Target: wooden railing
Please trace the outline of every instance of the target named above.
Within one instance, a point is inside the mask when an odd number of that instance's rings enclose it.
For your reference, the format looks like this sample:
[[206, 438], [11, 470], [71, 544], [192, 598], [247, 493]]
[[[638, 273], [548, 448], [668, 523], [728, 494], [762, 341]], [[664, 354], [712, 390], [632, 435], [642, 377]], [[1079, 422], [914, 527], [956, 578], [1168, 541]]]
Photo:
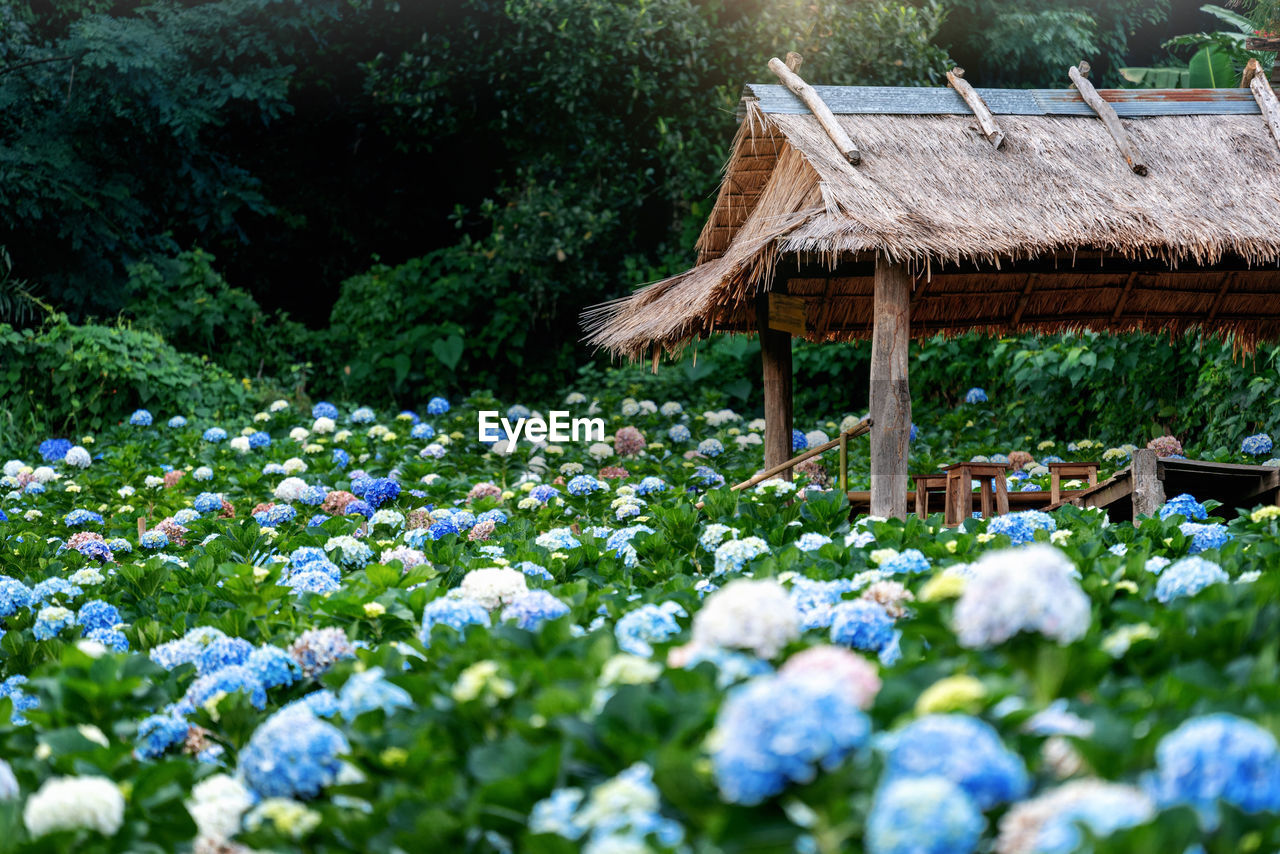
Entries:
[[790, 470], [801, 463], [834, 448], [839, 447], [839, 481], [841, 492], [848, 492], [848, 441], [870, 432], [873, 421], [869, 418], [864, 418], [852, 427], [842, 432], [837, 438], [810, 449], [787, 461], [762, 472], [743, 482], [730, 487], [733, 492], [749, 488], [763, 481]]

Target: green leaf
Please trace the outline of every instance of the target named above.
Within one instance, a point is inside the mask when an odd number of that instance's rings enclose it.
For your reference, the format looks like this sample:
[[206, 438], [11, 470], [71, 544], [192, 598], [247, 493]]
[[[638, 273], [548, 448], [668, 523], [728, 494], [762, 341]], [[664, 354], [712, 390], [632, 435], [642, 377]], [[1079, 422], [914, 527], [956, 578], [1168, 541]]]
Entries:
[[456, 368], [461, 358], [464, 348], [464, 343], [462, 338], [454, 333], [443, 339], [437, 339], [431, 343], [431, 351], [440, 362], [448, 369], [452, 371]]
[[1237, 82], [1235, 72], [1230, 59], [1225, 53], [1213, 47], [1205, 47], [1196, 53], [1189, 62], [1190, 82], [1191, 88], [1225, 88], [1234, 87]]

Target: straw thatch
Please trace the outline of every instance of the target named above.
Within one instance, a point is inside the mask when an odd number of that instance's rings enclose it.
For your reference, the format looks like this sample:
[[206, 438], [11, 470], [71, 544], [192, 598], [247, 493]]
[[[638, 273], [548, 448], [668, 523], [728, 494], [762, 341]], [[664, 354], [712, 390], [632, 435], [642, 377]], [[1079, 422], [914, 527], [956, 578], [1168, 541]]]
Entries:
[[715, 208], [698, 242], [698, 263], [693, 269], [583, 314], [590, 344], [636, 359], [658, 346], [671, 353], [693, 338], [717, 331], [753, 331], [759, 294], [768, 289], [806, 297], [806, 337], [816, 341], [868, 337], [870, 330], [875, 258], [908, 264], [918, 275], [911, 307], [913, 335], [1072, 329], [1183, 331], [1204, 328], [1233, 333], [1243, 347], [1280, 335], [1280, 151], [1260, 115], [1188, 115], [1125, 119], [1123, 127], [1151, 170], [1145, 178], [1131, 173], [1102, 122], [1091, 117], [1000, 115], [1006, 142], [996, 151], [978, 131], [971, 116], [855, 114], [837, 117], [864, 156], [857, 168], [844, 161], [811, 114], [766, 114], [749, 101]]

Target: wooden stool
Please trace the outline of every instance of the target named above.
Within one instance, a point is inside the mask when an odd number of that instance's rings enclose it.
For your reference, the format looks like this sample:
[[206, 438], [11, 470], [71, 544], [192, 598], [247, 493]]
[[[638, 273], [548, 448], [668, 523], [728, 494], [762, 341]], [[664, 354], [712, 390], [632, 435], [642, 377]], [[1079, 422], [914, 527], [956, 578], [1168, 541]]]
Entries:
[[974, 477], [980, 478], [981, 511], [984, 518], [1007, 514], [1009, 509], [1005, 464], [989, 463], [961, 462], [945, 468], [947, 480], [945, 525], [952, 526], [958, 525], [972, 516], [973, 510], [972, 482]]
[[921, 519], [926, 519], [929, 514], [929, 496], [931, 492], [944, 498], [944, 511], [947, 482], [947, 475], [943, 473], [924, 474], [912, 475], [915, 485], [915, 505], [916, 515]]
[[1072, 479], [1086, 476], [1090, 487], [1097, 486], [1099, 463], [1095, 462], [1063, 462], [1047, 464], [1051, 475], [1051, 504], [1058, 504], [1061, 499], [1061, 482], [1063, 478]]

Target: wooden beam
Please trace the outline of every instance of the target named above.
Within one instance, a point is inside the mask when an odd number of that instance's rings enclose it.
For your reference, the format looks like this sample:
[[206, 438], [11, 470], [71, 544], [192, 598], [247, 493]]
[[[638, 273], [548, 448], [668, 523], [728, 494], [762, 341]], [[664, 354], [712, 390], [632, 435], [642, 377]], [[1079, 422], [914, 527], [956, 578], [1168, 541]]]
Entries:
[[1148, 175], [1148, 169], [1139, 154], [1129, 141], [1114, 107], [1103, 99], [1085, 77], [1089, 70], [1088, 63], [1083, 62], [1069, 69], [1069, 75], [1087, 105], [1091, 107], [1102, 121], [1113, 138], [1133, 173], [1143, 176]]
[[1011, 321], [1011, 326], [1016, 328], [1021, 321], [1023, 316], [1031, 294], [1037, 280], [1037, 273], [1032, 273], [1027, 276], [1026, 284], [1023, 289]]
[[1244, 77], [1258, 105], [1275, 141], [1280, 145], [1280, 105], [1275, 94], [1256, 59], [1251, 59], [1246, 66]]
[[1112, 319], [1114, 320], [1120, 317], [1126, 304], [1138, 274], [1137, 271], [1131, 271], [1128, 275], [1123, 289], [1117, 300], [1117, 302], [1112, 314]]
[[769, 60], [768, 66], [784, 85], [807, 106], [834, 144], [841, 155], [851, 166], [861, 163], [861, 153], [838, 122], [834, 114], [812, 87], [780, 60], [775, 57]]
[[955, 89], [973, 112], [978, 122], [980, 130], [994, 148], [999, 149], [1002, 145], [1005, 138], [989, 108], [970, 84], [963, 79], [964, 69], [956, 67], [946, 73], [948, 84]]
[[[766, 424], [764, 442], [766, 470], [781, 465], [790, 459], [792, 450], [792, 347], [790, 333], [771, 329], [769, 323], [769, 302], [767, 294], [760, 294], [757, 303], [757, 326], [761, 342], [764, 403], [764, 412]], [[791, 470], [787, 469], [781, 476], [786, 480], [791, 480]]]
[[1140, 516], [1150, 517], [1155, 515], [1165, 500], [1163, 486], [1159, 479], [1156, 451], [1148, 449], [1139, 449], [1132, 453], [1131, 476], [1133, 480], [1133, 517], [1135, 524]]
[[870, 375], [871, 429], [871, 514], [888, 518], [907, 518], [908, 462], [911, 421], [911, 401], [908, 378], [908, 350], [910, 338], [910, 301], [912, 276], [904, 265], [880, 258], [876, 266]]

